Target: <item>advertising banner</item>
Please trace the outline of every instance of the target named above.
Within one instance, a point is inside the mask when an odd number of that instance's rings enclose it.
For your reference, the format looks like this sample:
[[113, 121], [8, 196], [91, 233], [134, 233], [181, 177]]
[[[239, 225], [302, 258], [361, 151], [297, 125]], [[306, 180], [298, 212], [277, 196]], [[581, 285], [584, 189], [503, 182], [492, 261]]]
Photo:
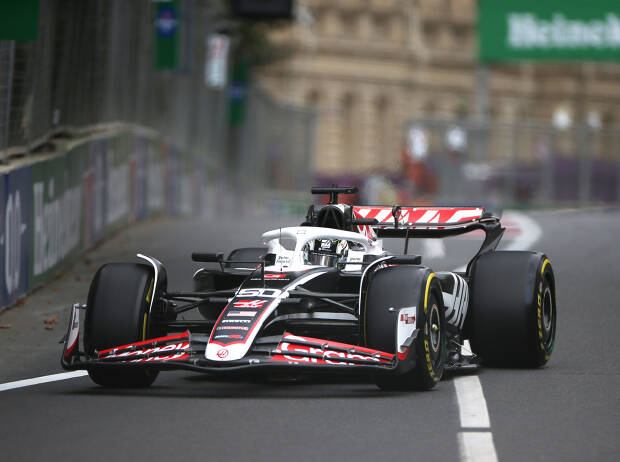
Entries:
[[0, 199], [3, 205], [3, 211], [1, 219], [1, 228], [0, 242], [3, 248], [3, 257], [0, 263], [2, 267], [2, 278], [0, 282], [3, 302], [9, 304], [14, 303], [28, 288], [30, 250], [31, 214], [32, 193], [30, 187], [30, 166], [25, 166], [9, 172], [4, 176], [3, 193]]
[[106, 162], [107, 166], [106, 191], [106, 198], [105, 219], [106, 233], [115, 230], [127, 224], [129, 220], [130, 202], [130, 169], [128, 160], [129, 158], [129, 147], [128, 138], [124, 135], [109, 138], [107, 143]]
[[107, 148], [107, 139], [98, 139], [90, 142], [87, 146], [88, 152], [86, 158], [86, 163], [82, 174], [84, 201], [84, 226], [83, 224], [84, 244], [86, 249], [97, 243], [104, 237], [105, 233], [106, 188], [107, 168], [107, 160], [106, 156]]
[[564, 0], [478, 0], [478, 11], [479, 59], [483, 61], [524, 60], [620, 60], [620, 2], [616, 0], [591, 0], [587, 2], [568, 2]]
[[153, 3], [155, 31], [155, 65], [157, 69], [176, 69], [178, 65], [179, 37], [179, 4], [178, 0], [160, 0]]
[[148, 216], [148, 205], [147, 201], [148, 189], [148, 177], [149, 139], [143, 136], [137, 135], [133, 137], [134, 149], [129, 161], [130, 169], [131, 203], [130, 220], [132, 222], [143, 219]]
[[5, 2], [2, 3], [2, 10], [0, 16], [0, 40], [20, 40], [33, 41], [38, 39], [39, 19], [39, 0], [19, 0], [21, 1]]
[[99, 242], [115, 230], [156, 213], [165, 212], [170, 215], [192, 214], [197, 212], [204, 187], [202, 165], [193, 155], [159, 139], [140, 134], [126, 132], [92, 139], [71, 148], [65, 153], [12, 170], [0, 176], [0, 310], [14, 303], [29, 291], [47, 282], [86, 250]]
[[230, 43], [228, 36], [221, 34], [212, 34], [207, 39], [207, 55], [205, 71], [205, 82], [207, 86], [217, 89], [221, 89], [225, 87], [227, 82], [227, 66]]
[[73, 255], [81, 250], [80, 242], [82, 217], [82, 189], [80, 183], [72, 183], [71, 179], [76, 180], [78, 174], [75, 169], [72, 174], [67, 156], [65, 155], [31, 165], [32, 196], [31, 267], [32, 286], [37, 286], [57, 271], [65, 261], [69, 260]]

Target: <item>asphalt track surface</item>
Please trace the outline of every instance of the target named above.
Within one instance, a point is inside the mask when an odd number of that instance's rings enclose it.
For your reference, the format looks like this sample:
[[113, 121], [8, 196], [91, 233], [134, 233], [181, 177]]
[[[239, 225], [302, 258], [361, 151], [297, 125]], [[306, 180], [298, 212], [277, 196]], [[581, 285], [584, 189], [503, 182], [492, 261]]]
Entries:
[[[290, 383], [255, 380], [231, 381], [183, 372], [161, 373], [153, 387], [143, 390], [104, 390], [83, 377], [0, 391], [0, 461], [43, 460], [84, 461], [135, 460], [262, 460], [303, 461], [464, 460], [465, 455], [459, 444], [459, 434], [479, 430], [463, 428], [455, 388], [459, 376], [446, 378], [433, 391], [417, 393], [382, 392], [366, 379], [313, 380]], [[548, 366], [537, 370], [511, 369], [483, 369], [477, 373], [486, 403], [495, 453], [500, 461], [620, 460], [620, 342], [617, 330], [620, 325], [620, 212], [613, 210], [535, 212], [529, 216], [543, 231], [532, 247], [547, 252], [555, 269], [559, 302], [556, 347]], [[109, 260], [132, 261], [137, 250], [158, 257], [168, 267], [169, 288], [189, 289], [196, 265], [189, 260], [191, 250], [228, 251], [235, 247], [258, 244], [261, 231], [281, 225], [295, 224], [298, 220], [228, 218], [216, 223], [158, 220], [123, 231], [87, 255], [59, 278], [27, 298], [24, 304], [0, 314], [0, 384], [60, 372], [58, 341], [65, 331], [70, 303], [86, 300], [89, 281], [98, 266]], [[436, 257], [425, 262], [448, 269], [461, 265], [476, 242], [462, 238], [449, 241], [443, 249], [413, 242], [413, 251], [431, 249]], [[509, 245], [517, 238], [510, 234], [503, 245]], [[43, 321], [57, 318], [60, 322], [47, 325]], [[483, 460], [483, 453], [473, 459]]]

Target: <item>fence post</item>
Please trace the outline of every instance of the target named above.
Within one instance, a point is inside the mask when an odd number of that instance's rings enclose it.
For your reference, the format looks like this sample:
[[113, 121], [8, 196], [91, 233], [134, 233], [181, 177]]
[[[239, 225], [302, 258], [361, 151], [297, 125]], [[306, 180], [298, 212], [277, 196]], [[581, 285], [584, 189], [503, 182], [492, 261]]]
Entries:
[[580, 151], [579, 174], [579, 203], [583, 206], [587, 205], [591, 199], [591, 180], [592, 158], [589, 147], [590, 134], [586, 124], [582, 124], [577, 127], [578, 147]]
[[518, 164], [518, 141], [519, 123], [515, 120], [513, 124], [511, 136], [511, 143], [512, 147], [511, 152], [511, 170], [512, 170], [508, 176], [508, 188], [507, 193], [510, 196], [504, 199], [507, 203], [509, 200], [513, 207], [517, 204], [517, 190], [518, 182], [517, 178]]
[[[620, 158], [616, 159], [616, 170], [617, 174], [616, 179], [616, 200], [619, 204], [620, 202]], [[620, 131], [616, 131], [614, 136], [612, 136], [612, 140], [615, 140], [614, 146], [619, 146], [620, 140]]]
[[2, 158], [0, 161], [2, 163], [7, 163], [8, 157], [8, 149], [10, 142], [9, 138], [10, 134], [11, 114], [12, 87], [13, 83], [14, 59], [15, 45], [15, 41], [9, 41], [8, 60], [8, 64], [6, 82], [7, 86], [6, 93], [5, 118], [4, 123], [4, 136], [3, 134], [4, 144]]

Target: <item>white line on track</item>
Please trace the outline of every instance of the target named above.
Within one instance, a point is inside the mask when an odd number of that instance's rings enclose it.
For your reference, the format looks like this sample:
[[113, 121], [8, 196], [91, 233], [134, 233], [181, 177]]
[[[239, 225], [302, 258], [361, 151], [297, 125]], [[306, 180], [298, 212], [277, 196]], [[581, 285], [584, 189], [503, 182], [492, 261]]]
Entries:
[[503, 248], [503, 250], [527, 250], [539, 240], [542, 234], [542, 231], [536, 222], [524, 214], [516, 212], [511, 212], [510, 215], [511, 219], [518, 224], [518, 226], [521, 231], [516, 237]]
[[[473, 461], [480, 462], [497, 462], [498, 458], [490, 429], [490, 419], [480, 380], [477, 376], [464, 376], [453, 379], [457, 398], [461, 428], [466, 431], [458, 432], [458, 443], [461, 462], [467, 462]], [[510, 218], [521, 232], [502, 249], [504, 250], [527, 250], [539, 239], [542, 233], [540, 228], [535, 221], [523, 214], [511, 211]], [[458, 272], [467, 269], [463, 266], [453, 270]]]
[[459, 449], [461, 456], [461, 461], [466, 462], [495, 462], [498, 460], [491, 432], [462, 432], [458, 434]]
[[460, 422], [462, 428], [476, 428], [478, 429], [490, 427], [490, 421], [487, 408], [486, 401], [484, 397], [481, 384], [477, 376], [469, 375], [454, 378], [454, 382], [459, 410]]
[[80, 377], [87, 375], [87, 371], [81, 370], [49, 375], [33, 378], [0, 384], [0, 392], [18, 388], [31, 386], [44, 383], [63, 380]]

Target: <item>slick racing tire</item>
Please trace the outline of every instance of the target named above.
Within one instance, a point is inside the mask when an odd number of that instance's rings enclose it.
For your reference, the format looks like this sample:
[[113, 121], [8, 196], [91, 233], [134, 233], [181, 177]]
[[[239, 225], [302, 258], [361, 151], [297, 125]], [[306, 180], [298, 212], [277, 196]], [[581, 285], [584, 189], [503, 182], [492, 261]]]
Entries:
[[538, 367], [544, 365], [549, 359], [553, 351], [556, 331], [556, 302], [554, 273], [549, 259], [543, 253], [519, 251], [496, 251], [484, 254], [475, 261], [471, 272], [472, 294], [466, 327], [473, 351], [480, 356], [485, 364], [509, 367]]
[[[155, 289], [153, 271], [148, 265], [129, 263], [111, 263], [103, 266], [98, 270], [90, 286], [85, 321], [85, 346], [87, 355], [92, 358], [96, 351], [144, 340], [151, 337], [165, 335], [165, 331], [149, 329], [149, 305]], [[105, 387], [146, 387], [152, 384], [158, 374], [157, 370], [149, 368], [107, 365], [103, 366], [93, 365], [88, 368], [88, 374], [95, 383]]]
[[443, 302], [439, 280], [428, 268], [416, 266], [393, 266], [380, 269], [371, 275], [366, 294], [366, 299], [363, 307], [361, 323], [363, 330], [361, 334], [365, 345], [370, 348], [390, 353], [396, 354], [399, 308], [416, 307], [415, 328], [420, 331], [407, 353], [415, 355], [415, 367], [408, 372], [398, 375], [376, 374], [375, 378], [378, 388], [389, 390], [430, 390], [442, 379], [446, 354], [446, 327]]
[[230, 268], [246, 268], [250, 267], [246, 264], [233, 262], [256, 262], [261, 260], [267, 252], [267, 248], [263, 247], [251, 247], [247, 248], [241, 248], [233, 250], [229, 255], [227, 261], [230, 262], [225, 264], [225, 267]]

